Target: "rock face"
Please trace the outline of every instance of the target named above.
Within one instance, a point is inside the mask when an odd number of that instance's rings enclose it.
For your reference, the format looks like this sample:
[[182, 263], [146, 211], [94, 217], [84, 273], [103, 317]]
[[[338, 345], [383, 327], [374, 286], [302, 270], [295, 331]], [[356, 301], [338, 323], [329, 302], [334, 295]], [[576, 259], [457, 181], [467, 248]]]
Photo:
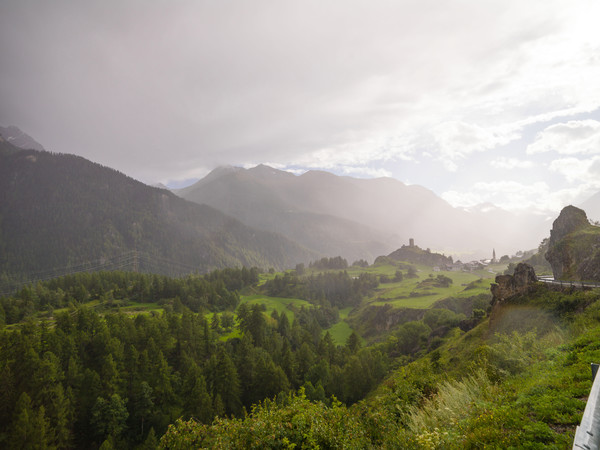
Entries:
[[490, 288], [492, 293], [492, 306], [502, 302], [511, 297], [528, 292], [532, 285], [537, 282], [537, 277], [533, 268], [533, 267], [526, 263], [519, 263], [516, 267], [513, 275], [497, 275], [495, 279], [495, 284], [492, 284]]
[[567, 206], [561, 212], [558, 218], [554, 221], [547, 251], [545, 257], [551, 265], [555, 279], [562, 280], [600, 280], [600, 228], [590, 225], [585, 212], [573, 206]]
[[589, 226], [589, 221], [586, 214], [582, 209], [570, 205], [563, 208], [557, 219], [553, 222], [553, 226], [550, 235], [550, 246], [557, 243], [568, 235], [576, 231], [580, 230]]

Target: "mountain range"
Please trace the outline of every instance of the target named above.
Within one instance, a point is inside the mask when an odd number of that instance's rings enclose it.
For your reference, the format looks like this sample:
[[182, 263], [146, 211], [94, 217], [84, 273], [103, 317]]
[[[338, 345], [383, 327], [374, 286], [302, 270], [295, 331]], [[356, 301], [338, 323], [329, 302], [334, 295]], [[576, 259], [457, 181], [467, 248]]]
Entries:
[[283, 268], [316, 258], [317, 254], [278, 234], [252, 228], [208, 205], [198, 205], [183, 199], [166, 190], [150, 187], [119, 172], [73, 155], [21, 149], [0, 137], [0, 275], [11, 277], [16, 275], [25, 276], [59, 267], [70, 267], [92, 260], [105, 261], [131, 251], [140, 252], [157, 261], [173, 261], [180, 265], [202, 273], [215, 268], [230, 266], [250, 266]]
[[339, 254], [351, 260], [362, 258], [370, 259], [393, 250], [413, 239], [422, 246], [466, 258], [490, 258], [494, 249], [500, 254], [507, 254], [537, 246], [547, 232], [548, 226], [544, 217], [532, 215], [517, 215], [488, 204], [469, 210], [454, 207], [423, 186], [408, 185], [391, 178], [360, 179], [318, 171], [309, 171], [299, 176], [263, 165], [249, 169], [223, 167], [216, 169], [194, 184], [186, 188], [174, 191], [177, 195], [200, 204], [208, 204], [254, 227], [280, 233], [317, 252], [333, 255]]
[[[494, 249], [498, 256], [536, 247], [547, 234], [549, 223], [541, 216], [513, 214], [489, 204], [468, 210], [454, 207], [423, 186], [405, 184], [392, 178], [360, 179], [318, 171], [296, 175], [264, 165], [252, 168], [220, 167], [189, 187], [171, 192], [162, 188], [148, 186], [117, 171], [76, 156], [46, 152], [42, 145], [16, 127], [0, 128], [0, 274], [24, 274], [77, 265], [83, 261], [106, 260], [131, 251], [142, 252], [152, 258], [175, 261], [200, 272], [227, 266], [252, 265], [282, 269], [325, 256], [342, 256], [351, 262], [360, 259], [373, 260], [380, 255], [388, 254], [413, 239], [418, 246], [463, 259], [490, 258]], [[600, 193], [588, 202], [594, 219], [594, 205], [600, 205]]]

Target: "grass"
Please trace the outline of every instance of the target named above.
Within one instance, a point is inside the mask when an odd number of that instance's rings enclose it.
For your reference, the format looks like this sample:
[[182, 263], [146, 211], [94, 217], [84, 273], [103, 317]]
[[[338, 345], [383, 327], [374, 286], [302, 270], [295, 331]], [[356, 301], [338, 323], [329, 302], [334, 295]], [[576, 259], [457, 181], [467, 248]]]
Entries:
[[308, 301], [300, 299], [275, 297], [269, 297], [264, 295], [256, 294], [254, 295], [241, 295], [240, 304], [244, 303], [253, 304], [260, 304], [265, 305], [267, 314], [270, 315], [273, 310], [277, 310], [278, 314], [285, 312], [291, 323], [295, 316], [292, 308], [308, 307], [312, 305]]
[[260, 273], [259, 275], [259, 279], [258, 286], [262, 286], [263, 285], [268, 281], [272, 280], [276, 277], [274, 276], [280, 275], [279, 273], [275, 272], [273, 273]]
[[[246, 303], [249, 304], [264, 304], [266, 309], [265, 314], [269, 316], [275, 309], [280, 314], [285, 312], [290, 322], [293, 322], [295, 315], [293, 309], [297, 308], [310, 306], [311, 304], [305, 300], [275, 297], [270, 297], [258, 294], [251, 295], [240, 295], [240, 304]], [[223, 334], [218, 338], [222, 341], [226, 341], [230, 339], [241, 337], [241, 330], [237, 327], [235, 327], [228, 333]], [[215, 313], [208, 313], [205, 316], [209, 323]]]
[[350, 326], [345, 320], [350, 314], [354, 307], [347, 307], [339, 310], [339, 315], [340, 321], [332, 326], [328, 329], [322, 333], [329, 332], [332, 338], [333, 342], [337, 345], [345, 345], [347, 341], [353, 330]]
[[333, 341], [336, 345], [345, 345], [347, 341], [353, 330], [347, 322], [341, 319], [340, 321], [333, 325], [322, 333], [329, 332], [330, 335]]
[[[448, 297], [469, 297], [484, 293], [488, 293], [495, 274], [484, 271], [479, 271], [474, 273], [464, 272], [453, 272], [445, 271], [433, 272], [430, 267], [419, 266], [418, 278], [405, 278], [400, 282], [381, 284], [376, 290], [374, 295], [367, 301], [369, 305], [377, 306], [390, 305], [396, 308], [416, 308], [423, 309], [431, 307], [435, 302]], [[419, 287], [419, 283], [428, 278], [430, 274], [435, 278], [439, 275], [443, 275], [452, 279], [453, 283], [448, 287], [436, 287], [424, 289]]]
[[130, 301], [127, 301], [126, 305], [120, 308], [121, 311], [128, 314], [140, 313], [149, 314], [153, 311], [159, 313], [163, 311], [163, 307], [159, 305], [159, 304], [155, 302], [151, 303], [142, 303]]

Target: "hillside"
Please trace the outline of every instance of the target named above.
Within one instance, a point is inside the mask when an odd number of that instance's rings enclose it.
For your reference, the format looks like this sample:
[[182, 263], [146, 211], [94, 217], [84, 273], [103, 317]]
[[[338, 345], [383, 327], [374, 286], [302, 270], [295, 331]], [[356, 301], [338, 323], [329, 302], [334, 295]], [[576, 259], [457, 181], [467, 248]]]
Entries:
[[[161, 439], [159, 448], [176, 448], [187, 445], [202, 448], [225, 446], [229, 448], [278, 448], [282, 442], [299, 447], [386, 448], [566, 448], [572, 445], [575, 428], [579, 423], [591, 385], [589, 362], [598, 359], [597, 339], [600, 334], [599, 309], [600, 297], [597, 291], [560, 292], [534, 282], [525, 292], [506, 299], [495, 306], [490, 316], [468, 331], [461, 331], [451, 319], [437, 329], [432, 318], [410, 322], [389, 335], [386, 341], [373, 347], [389, 355], [411, 349], [415, 359], [397, 358], [401, 365], [365, 399], [350, 406], [335, 402], [311, 402], [305, 391], [261, 403], [248, 416], [218, 420], [210, 424], [178, 420]], [[354, 382], [359, 386], [363, 378], [358, 371]], [[358, 352], [356, 363], [365, 355]], [[368, 368], [363, 377], [369, 377]]]
[[229, 266], [254, 266], [284, 268], [313, 258], [315, 254], [280, 235], [251, 228], [207, 205], [198, 205], [184, 200], [165, 190], [150, 187], [118, 172], [76, 156], [20, 149], [3, 140], [0, 150], [0, 273], [7, 275], [26, 275], [50, 269], [76, 265], [86, 261], [111, 259], [134, 249], [156, 260], [171, 260], [191, 271], [205, 272], [213, 268]]
[[[308, 268], [276, 274], [244, 269], [228, 269], [179, 279], [126, 272], [79, 274], [40, 283], [0, 300], [0, 379], [7, 388], [0, 406], [0, 442], [44, 443], [77, 448], [97, 448], [101, 445], [119, 448], [257, 448], [305, 447], [416, 448], [541, 447], [564, 448], [570, 444], [590, 387], [589, 362], [600, 357], [596, 343], [600, 332], [598, 291], [559, 291], [536, 282], [531, 267], [521, 264], [514, 276], [498, 275], [491, 305], [489, 291], [490, 273], [431, 272], [431, 267], [394, 260], [390, 263], [336, 270]], [[412, 267], [417, 269], [416, 277], [400, 275]]]
[[589, 224], [585, 211], [573, 206], [566, 206], [553, 224], [546, 254], [546, 258], [551, 265], [555, 279], [562, 280], [600, 281], [600, 227]]
[[[518, 215], [490, 207], [475, 208], [471, 211], [455, 208], [429, 190], [420, 186], [406, 184], [390, 178], [360, 179], [318, 171], [310, 171], [298, 176], [262, 165], [251, 169], [229, 168], [217, 169], [195, 184], [176, 193], [196, 203], [206, 203], [227, 213], [250, 225], [283, 233], [310, 248], [327, 250], [330, 255], [339, 254], [353, 261], [359, 256], [368, 259], [392, 251], [410, 238], [429, 243], [433, 249], [449, 254], [471, 255], [480, 258], [489, 257], [493, 247], [505, 254], [536, 246], [543, 237], [544, 226], [541, 218], [529, 215]], [[531, 230], [528, 234], [521, 233], [523, 229]]]
[[438, 253], [432, 252], [428, 249], [424, 250], [412, 242], [408, 245], [404, 245], [388, 255], [388, 258], [397, 261], [401, 261], [418, 264], [421, 264], [429, 266], [442, 266], [451, 265], [453, 262], [452, 258]]

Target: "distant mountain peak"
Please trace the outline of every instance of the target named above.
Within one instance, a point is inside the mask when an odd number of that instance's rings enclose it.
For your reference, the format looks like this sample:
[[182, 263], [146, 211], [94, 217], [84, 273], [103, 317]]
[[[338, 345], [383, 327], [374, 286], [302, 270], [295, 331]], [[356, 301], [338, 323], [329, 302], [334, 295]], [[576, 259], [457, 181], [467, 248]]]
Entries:
[[30, 136], [15, 126], [1, 127], [0, 125], [0, 134], [5, 141], [8, 142], [16, 147], [23, 149], [31, 149], [41, 151], [45, 150], [43, 146], [38, 142]]
[[322, 170], [310, 170], [301, 175], [301, 177], [309, 178], [312, 177], [327, 177], [334, 178], [338, 176], [334, 174], [333, 173]]
[[236, 173], [241, 171], [245, 169], [240, 167], [229, 165], [222, 165], [224, 166], [219, 166], [207, 174], [203, 179], [208, 179], [217, 178], [224, 175], [231, 173]]
[[274, 177], [272, 176], [285, 177], [294, 176], [292, 173], [278, 169], [272, 167], [264, 164], [260, 164], [252, 168], [246, 170], [253, 175], [265, 176]]

